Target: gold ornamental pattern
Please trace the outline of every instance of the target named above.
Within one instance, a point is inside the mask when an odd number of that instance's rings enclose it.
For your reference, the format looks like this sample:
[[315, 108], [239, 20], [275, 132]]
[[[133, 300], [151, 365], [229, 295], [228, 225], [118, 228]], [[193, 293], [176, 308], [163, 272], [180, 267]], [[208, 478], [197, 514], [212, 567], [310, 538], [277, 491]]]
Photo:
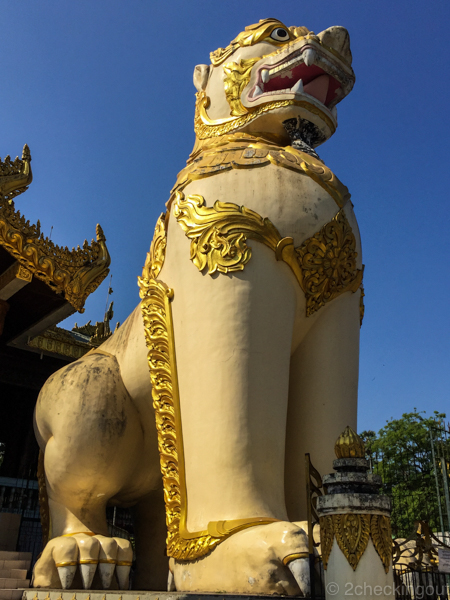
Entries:
[[237, 520], [210, 522], [207, 530], [194, 532], [187, 531], [187, 513], [185, 471], [181, 416], [171, 304], [175, 293], [164, 283], [157, 279], [164, 263], [166, 243], [166, 215], [161, 215], [157, 223], [150, 251], [147, 255], [142, 276], [138, 278], [144, 327], [152, 389], [152, 397], [155, 413], [166, 513], [167, 539], [167, 555], [180, 560], [195, 560], [207, 554], [220, 542], [237, 532], [249, 527], [273, 523], [276, 519], [259, 517]]
[[353, 570], [355, 571], [361, 557], [365, 551], [370, 537], [370, 515], [360, 514], [345, 514], [341, 515], [333, 515], [334, 533], [339, 547], [346, 557]]
[[319, 521], [320, 525], [320, 545], [322, 556], [323, 565], [326, 571], [328, 565], [328, 561], [331, 551], [334, 539], [334, 528], [332, 516], [327, 515], [327, 516], [320, 517]]
[[391, 526], [389, 517], [381, 515], [372, 515], [370, 527], [371, 531], [371, 538], [375, 548], [384, 566], [386, 574], [388, 572], [392, 558], [393, 548]]
[[328, 193], [341, 209], [350, 198], [349, 190], [322, 161], [290, 146], [280, 146], [277, 142], [243, 133], [236, 132], [219, 138], [208, 139], [198, 142], [188, 161], [187, 165], [178, 175], [176, 184], [172, 192], [172, 197], [169, 203], [169, 208], [176, 191], [182, 191], [192, 181], [223, 173], [233, 169], [259, 168], [270, 165], [288, 169], [310, 177]]
[[97, 288], [109, 272], [110, 258], [105, 242], [106, 238], [99, 224], [96, 229], [97, 237], [96, 241], [92, 240], [91, 245], [85, 240], [83, 246], [70, 250], [59, 246], [55, 244], [41, 233], [39, 220], [35, 226], [28, 221], [15, 209], [14, 202], [3, 197], [0, 200], [0, 245], [6, 249], [18, 262], [34, 276], [41, 280], [58, 293], [63, 293], [67, 301], [79, 312], [83, 312], [83, 307], [87, 296]]
[[288, 264], [293, 272], [306, 297], [306, 315], [310, 316], [328, 302], [347, 291], [356, 292], [361, 284], [363, 273], [356, 265], [356, 239], [346, 218], [343, 209], [315, 235], [307, 240], [299, 248], [294, 248], [292, 238], [283, 238], [270, 220], [245, 207], [232, 203], [216, 201], [212, 207], [207, 207], [204, 198], [199, 195], [186, 196], [178, 191], [172, 207], [174, 216], [191, 242], [190, 249], [190, 258], [200, 271], [228, 273], [243, 270], [251, 257], [251, 249], [247, 244], [247, 240], [251, 239], [262, 243], [275, 252], [277, 260], [282, 260]]
[[350, 513], [352, 514], [340, 514], [328, 515], [320, 517], [320, 530], [322, 558], [325, 570], [327, 568], [334, 538], [335, 537], [340, 549], [353, 569], [356, 570], [359, 562], [367, 547], [370, 537], [387, 573], [391, 564], [393, 548], [389, 516], [380, 515], [360, 514]]
[[252, 68], [255, 63], [259, 61], [262, 57], [256, 57], [245, 60], [241, 60], [237, 63], [233, 62], [224, 65], [224, 87], [226, 99], [230, 106], [232, 116], [239, 116], [247, 113], [248, 111], [243, 105], [241, 101], [241, 94], [244, 89], [250, 80]]
[[282, 237], [269, 219], [265, 219], [253, 211], [237, 204], [217, 201], [213, 207], [206, 207], [204, 198], [199, 195], [191, 195], [186, 197], [178, 191], [173, 208], [173, 214], [187, 236], [191, 240], [190, 253], [190, 258], [201, 272], [206, 268], [208, 273], [212, 274], [218, 271], [222, 273], [241, 271], [251, 258], [251, 250], [245, 242], [250, 238], [263, 243], [274, 251]]
[[225, 135], [240, 129], [254, 120], [261, 115], [276, 109], [291, 106], [296, 106], [301, 107], [318, 116], [326, 123], [332, 134], [334, 133], [336, 128], [330, 117], [323, 111], [314, 105], [306, 101], [290, 99], [268, 102], [259, 106], [244, 114], [214, 121], [209, 118], [206, 111], [211, 101], [204, 90], [196, 94], [196, 102], [194, 122], [194, 130], [197, 137], [201, 140]]
[[21, 159], [17, 156], [13, 162], [8, 154], [3, 161], [0, 158], [0, 197], [4, 200], [10, 201], [14, 198], [28, 189], [28, 185], [32, 182], [31, 157], [29, 147], [25, 143], [23, 150]]
[[348, 290], [355, 292], [361, 285], [363, 272], [357, 269], [356, 262], [357, 257], [356, 246], [356, 240], [344, 212], [341, 210], [336, 216], [317, 233], [300, 247], [296, 251], [303, 274], [303, 281], [304, 289], [307, 299], [307, 316], [311, 315], [329, 301]]

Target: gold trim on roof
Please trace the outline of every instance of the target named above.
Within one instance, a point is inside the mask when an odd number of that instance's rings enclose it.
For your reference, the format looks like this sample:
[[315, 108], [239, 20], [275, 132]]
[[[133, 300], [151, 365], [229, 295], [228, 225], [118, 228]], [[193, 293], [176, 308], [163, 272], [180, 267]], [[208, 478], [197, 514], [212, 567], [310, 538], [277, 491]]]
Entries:
[[26, 143], [23, 148], [22, 159], [17, 158], [12, 162], [9, 155], [5, 157], [4, 161], [0, 161], [0, 196], [6, 200], [11, 200], [16, 196], [26, 191], [27, 187], [32, 182], [31, 157], [29, 148]]
[[14, 202], [4, 196], [0, 201], [0, 245], [4, 248], [36, 277], [42, 280], [57, 293], [64, 294], [65, 298], [79, 313], [84, 311], [83, 307], [86, 299], [100, 284], [109, 272], [110, 257], [105, 243], [106, 239], [99, 224], [96, 229], [97, 237], [96, 241], [92, 240], [91, 245], [85, 240], [83, 247], [71, 250], [59, 246], [55, 244], [41, 233], [39, 220], [36, 225], [31, 224], [15, 209]]
[[92, 349], [92, 345], [88, 342], [83, 342], [79, 341], [67, 331], [61, 328], [55, 326], [45, 330], [42, 334], [33, 337], [28, 340], [27, 345], [41, 350], [50, 352], [76, 359], [80, 358]]

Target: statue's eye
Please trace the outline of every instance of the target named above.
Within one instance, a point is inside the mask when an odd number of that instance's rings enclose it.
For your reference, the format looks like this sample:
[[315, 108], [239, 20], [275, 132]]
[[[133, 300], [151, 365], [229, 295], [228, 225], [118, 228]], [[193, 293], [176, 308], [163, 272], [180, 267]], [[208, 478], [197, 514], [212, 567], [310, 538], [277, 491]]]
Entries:
[[282, 28], [275, 28], [272, 33], [270, 37], [276, 41], [287, 41], [289, 38], [289, 34], [286, 29]]

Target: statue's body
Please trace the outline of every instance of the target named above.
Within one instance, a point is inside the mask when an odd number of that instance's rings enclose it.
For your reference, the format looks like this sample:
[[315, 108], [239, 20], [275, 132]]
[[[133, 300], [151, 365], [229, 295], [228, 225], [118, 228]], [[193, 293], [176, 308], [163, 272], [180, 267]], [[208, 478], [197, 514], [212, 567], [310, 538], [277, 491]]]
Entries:
[[101, 348], [53, 375], [43, 388], [36, 409], [36, 432], [43, 451], [53, 537], [36, 567], [34, 586], [60, 587], [56, 567], [67, 586], [77, 561], [101, 559], [102, 578], [114, 560], [123, 569], [122, 586], [131, 554], [127, 542], [108, 538], [105, 504], [137, 505], [136, 529], [138, 569], [136, 588], [161, 589], [166, 578], [164, 488], [169, 527], [168, 549], [172, 587], [184, 591], [298, 594], [308, 592], [307, 537], [299, 521], [306, 518], [303, 462], [305, 452], [310, 452], [318, 470], [329, 471], [333, 455], [326, 450], [347, 424], [356, 429], [356, 415], [362, 263], [358, 229], [347, 190], [310, 149], [330, 137], [336, 127], [334, 105], [351, 90], [354, 79], [346, 30], [334, 27], [317, 36], [302, 28], [288, 28], [274, 20], [266, 20], [242, 33], [231, 45], [212, 54], [213, 66], [197, 66], [196, 146], [186, 169], [180, 173], [165, 215], [158, 223], [152, 248], [140, 281], [142, 304]]

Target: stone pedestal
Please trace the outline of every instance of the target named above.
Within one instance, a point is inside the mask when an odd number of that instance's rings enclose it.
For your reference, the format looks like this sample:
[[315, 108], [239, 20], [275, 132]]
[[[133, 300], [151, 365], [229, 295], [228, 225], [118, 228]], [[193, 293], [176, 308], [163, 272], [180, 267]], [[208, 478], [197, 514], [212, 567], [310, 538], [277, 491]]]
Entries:
[[338, 458], [332, 463], [336, 473], [322, 477], [327, 494], [317, 499], [317, 511], [320, 518], [321, 549], [325, 575], [326, 600], [348, 600], [352, 597], [362, 597], [366, 599], [387, 598], [394, 600], [395, 596], [392, 568], [392, 540], [390, 524], [390, 499], [377, 493], [381, 483], [381, 477], [368, 473], [369, 467], [368, 461], [364, 458], [364, 445], [361, 439], [348, 427], [337, 442], [335, 448]]

